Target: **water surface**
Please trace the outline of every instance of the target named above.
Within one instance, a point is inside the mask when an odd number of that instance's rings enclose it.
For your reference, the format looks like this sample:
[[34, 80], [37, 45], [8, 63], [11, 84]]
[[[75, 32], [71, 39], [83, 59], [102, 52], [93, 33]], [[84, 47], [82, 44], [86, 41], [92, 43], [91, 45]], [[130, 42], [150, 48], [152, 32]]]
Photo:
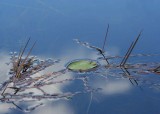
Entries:
[[[1, 73], [0, 78], [4, 80], [6, 79], [9, 69], [5, 63], [10, 59], [8, 59], [10, 51], [19, 51], [20, 47], [24, 44], [28, 37], [31, 37], [31, 43], [37, 41], [36, 45], [32, 53], [33, 55], [37, 55], [41, 58], [48, 58], [61, 59], [61, 62], [49, 70], [57, 71], [64, 68], [67, 63], [72, 60], [85, 58], [94, 60], [98, 57], [97, 52], [86, 48], [75, 43], [73, 40], [77, 38], [82, 41], [86, 41], [98, 47], [102, 48], [102, 46], [108, 23], [110, 26], [109, 32], [105, 49], [108, 55], [124, 55], [131, 43], [142, 29], [144, 29], [142, 35], [133, 53], [159, 53], [160, 31], [159, 33], [160, 27], [159, 0], [133, 0], [135, 1], [129, 0], [87, 0], [89, 1], [81, 0], [76, 1], [72, 0], [33, 0], [16, 0], [12, 1], [8, 0], [1, 0], [0, 3], [0, 37]], [[90, 93], [82, 94], [74, 96], [71, 100], [50, 100], [44, 101], [45, 105], [29, 113], [32, 114], [42, 114], [46, 113], [51, 114], [55, 113], [58, 114], [88, 114], [113, 114], [117, 113], [122, 114], [160, 114], [160, 93], [159, 88], [151, 88], [150, 84], [139, 82], [141, 84], [137, 86], [131, 84], [129, 80], [125, 78], [118, 78], [120, 77], [117, 73], [116, 76], [109, 76], [106, 71], [107, 80], [97, 74], [85, 74], [69, 73], [68, 77], [83, 76], [85, 75], [89, 77], [89, 84], [93, 87], [99, 87], [103, 89], [102, 91], [93, 93], [92, 100], [89, 110], [88, 109], [91, 97]], [[53, 90], [57, 92], [74, 91], [83, 89], [82, 83], [78, 81], [73, 81], [73, 82], [65, 84], [61, 86], [56, 86]], [[159, 62], [159, 56], [154, 57], [142, 57], [129, 59], [129, 63], [137, 63]], [[22, 114], [25, 113], [15, 109], [11, 110], [7, 107], [14, 107], [10, 104], [0, 103], [0, 113], [3, 114], [9, 113], [10, 114]], [[149, 81], [159, 83], [159, 75], [152, 74], [142, 76], [142, 79], [149, 79]], [[116, 60], [115, 61], [120, 62], [120, 60]]]

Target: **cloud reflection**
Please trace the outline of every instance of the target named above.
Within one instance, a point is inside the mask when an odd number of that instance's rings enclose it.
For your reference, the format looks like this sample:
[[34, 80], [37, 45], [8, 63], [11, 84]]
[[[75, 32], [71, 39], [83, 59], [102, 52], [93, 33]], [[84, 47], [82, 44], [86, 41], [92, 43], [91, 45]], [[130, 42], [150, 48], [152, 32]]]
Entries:
[[6, 114], [8, 111], [8, 114], [11, 110], [9, 109], [14, 106], [13, 105], [5, 103], [1, 104], [0, 102], [0, 114]]
[[48, 104], [43, 107], [44, 108], [39, 108], [39, 109], [32, 112], [31, 114], [75, 114], [72, 108], [71, 109], [71, 105], [70, 107], [69, 104], [64, 103], [60, 103], [52, 104], [48, 103]]
[[[34, 111], [34, 114], [44, 114], [46, 110], [47, 114], [50, 114], [54, 112], [58, 112], [55, 114], [61, 114], [65, 112], [67, 113], [65, 114], [74, 114], [73, 111], [71, 111], [70, 107], [66, 104], [62, 104], [56, 105], [53, 107], [48, 105], [44, 107], [43, 106], [42, 110], [39, 110], [40, 108], [39, 109]], [[0, 59], [1, 63], [0, 68], [1, 75], [0, 76], [0, 81], [1, 83], [7, 79], [8, 77], [7, 72], [9, 71], [10, 67], [5, 63], [9, 62], [9, 55], [5, 53], [0, 53], [1, 58]], [[50, 94], [57, 93], [63, 93], [63, 88], [71, 83], [69, 82], [64, 82], [66, 83], [61, 83], [55, 84], [48, 86], [44, 86], [43, 88], [46, 92]], [[34, 76], [40, 76], [46, 73], [47, 73], [64, 69], [65, 60], [64, 62], [64, 60], [59, 63], [48, 68], [47, 68], [43, 71], [41, 71], [35, 74]], [[13, 113], [15, 111], [13, 110], [8, 110], [12, 107], [16, 107], [11, 104], [1, 103], [0, 104], [0, 114], [7, 113], [9, 113], [9, 111]], [[65, 74], [60, 76], [54, 79], [56, 80], [53, 81], [58, 81], [67, 79], [68, 78], [73, 78], [72, 73], [67, 73]], [[42, 95], [40, 94], [42, 94], [39, 90], [33, 89], [29, 89], [23, 92], [27, 93], [30, 92], [34, 92], [34, 94]], [[14, 92], [10, 89], [7, 89], [6, 92]], [[44, 102], [46, 104], [50, 103], [48, 102], [50, 101], [41, 101]], [[26, 102], [25, 104], [26, 104], [30, 105]], [[53, 101], [55, 101], [54, 99]], [[25, 106], [24, 108], [26, 108]]]
[[[62, 57], [61, 55], [61, 62], [48, 68], [47, 69], [36, 74], [36, 76], [39, 76], [44, 74], [44, 73], [56, 71], [60, 70], [65, 69], [65, 67], [66, 63], [72, 60], [77, 59], [87, 58], [90, 59], [96, 59], [98, 55], [94, 52], [93, 51], [89, 52], [89, 51], [82, 48], [80, 48], [76, 50], [70, 50], [66, 53], [63, 53]], [[117, 94], [125, 92], [129, 90], [131, 86], [130, 83], [127, 82], [129, 81], [123, 80], [109, 81], [101, 79], [100, 80], [96, 80], [96, 81], [93, 86], [96, 88], [100, 87], [100, 88], [104, 89], [100, 92], [105, 95], [110, 95]], [[31, 114], [46, 114], [44, 113], [50, 114], [54, 114], [52, 113], [59, 114], [64, 114], [65, 111], [65, 114], [74, 114], [74, 111], [70, 105], [62, 102], [54, 104], [51, 104], [50, 101], [44, 101], [45, 105], [43, 108], [38, 108], [38, 109], [33, 111]], [[0, 61], [2, 61], [1, 66], [2, 69], [0, 70], [3, 72], [0, 76], [0, 80], [1, 79], [5, 80], [7, 77], [7, 73], [9, 70], [9, 65], [8, 67], [5, 63], [9, 62], [9, 58], [8, 54], [4, 53], [0, 53], [1, 57]], [[67, 83], [53, 84], [55, 85], [47, 86], [43, 87], [44, 90], [48, 92], [46, 93], [63, 93], [63, 88], [72, 83], [68, 82]], [[68, 78], [73, 78], [74, 75], [71, 73], [67, 73], [62, 76], [60, 76], [53, 81], [57, 81], [62, 80]], [[10, 105], [6, 104], [0, 104], [0, 107], [4, 108], [3, 113], [7, 112], [9, 111], [8, 107], [12, 107]], [[32, 91], [36, 93], [37, 94], [42, 94], [37, 90], [30, 90], [24, 92], [28, 92]], [[46, 57], [42, 58], [45, 59]], [[54, 101], [56, 100], [51, 100]]]
[[4, 51], [3, 53], [0, 53], [0, 63], [1, 61], [0, 68], [0, 74], [1, 72], [0, 77], [0, 83], [7, 79], [8, 77], [7, 73], [8, 73], [10, 66], [5, 63], [8, 63], [9, 62], [9, 58], [8, 53], [7, 55]]
[[102, 90], [100, 93], [106, 95], [111, 95], [124, 93], [130, 90], [132, 86], [131, 85], [128, 80], [124, 79], [119, 79], [117, 80], [100, 80], [95, 82], [93, 86], [95, 87], [99, 87], [103, 89]]

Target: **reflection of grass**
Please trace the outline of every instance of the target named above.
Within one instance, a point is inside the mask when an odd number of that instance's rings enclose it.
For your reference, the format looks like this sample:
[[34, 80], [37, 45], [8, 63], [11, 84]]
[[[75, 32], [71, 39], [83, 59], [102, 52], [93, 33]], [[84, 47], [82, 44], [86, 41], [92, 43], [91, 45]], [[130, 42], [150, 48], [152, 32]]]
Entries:
[[70, 63], [67, 67], [69, 69], [75, 71], [85, 71], [92, 70], [92, 69], [97, 67], [98, 66], [97, 62], [89, 60], [76, 60], [78, 61], [74, 61]]

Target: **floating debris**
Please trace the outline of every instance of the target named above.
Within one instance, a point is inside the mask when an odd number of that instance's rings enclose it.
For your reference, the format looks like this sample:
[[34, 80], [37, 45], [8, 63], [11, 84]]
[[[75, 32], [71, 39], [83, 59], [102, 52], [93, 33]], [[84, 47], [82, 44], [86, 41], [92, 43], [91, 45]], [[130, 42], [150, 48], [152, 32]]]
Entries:
[[[147, 57], [156, 56], [160, 56], [160, 54], [131, 54], [136, 45], [139, 40], [142, 33], [142, 31], [140, 31], [140, 32], [133, 42], [132, 42], [125, 55], [126, 56], [118, 56], [120, 55], [114, 56], [106, 56], [105, 53], [104, 47], [105, 47], [107, 35], [108, 34], [109, 24], [107, 30], [104, 40], [102, 48], [100, 48], [96, 46], [91, 45], [87, 42], [83, 42], [78, 39], [75, 39], [76, 43], [77, 43], [90, 49], [92, 49], [99, 53], [102, 56], [97, 58], [97, 61], [102, 60], [104, 60], [108, 63], [106, 64], [101, 66], [98, 70], [92, 73], [97, 73], [100, 75], [104, 74], [103, 75], [103, 77], [111, 76], [115, 77], [128, 78], [132, 85], [138, 85], [138, 81], [140, 82], [146, 82], [144, 77], [140, 76], [143, 75], [153, 74], [160, 75], [160, 64], [159, 62], [135, 63], [130, 63], [126, 62], [128, 61], [130, 57]], [[117, 57], [117, 59], [122, 58], [122, 59], [119, 63], [112, 61], [112, 63], [109, 61], [112, 59], [116, 59]], [[157, 82], [157, 81], [153, 82], [150, 82], [151, 86], [153, 85], [157, 85]], [[110, 70], [107, 72], [106, 74], [106, 70]], [[100, 70], [101, 68], [104, 70]], [[160, 83], [160, 79], [159, 81], [158, 83]], [[144, 84], [146, 83], [142, 83]]]

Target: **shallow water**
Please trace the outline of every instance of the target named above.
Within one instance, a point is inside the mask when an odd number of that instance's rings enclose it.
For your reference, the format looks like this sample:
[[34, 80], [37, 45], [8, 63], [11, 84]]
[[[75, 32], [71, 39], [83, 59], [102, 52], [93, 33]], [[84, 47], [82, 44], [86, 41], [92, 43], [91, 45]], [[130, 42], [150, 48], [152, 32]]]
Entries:
[[[1, 0], [0, 3], [0, 40], [1, 70], [0, 81], [9, 79], [8, 78], [9, 67], [5, 63], [9, 62], [9, 51], [19, 51], [21, 46], [24, 45], [28, 37], [31, 37], [30, 48], [34, 41], [37, 41], [35, 48], [33, 50], [32, 55], [35, 55], [43, 59], [50, 58], [57, 59], [61, 59], [60, 63], [55, 64], [44, 71], [39, 73], [41, 75], [45, 73], [65, 69], [66, 64], [75, 59], [91, 59], [96, 60], [99, 56], [95, 50], [92, 50], [78, 44], [72, 40], [77, 38], [81, 41], [86, 41], [95, 46], [102, 48], [104, 39], [108, 24], [110, 25], [109, 32], [107, 39], [105, 50], [107, 55], [125, 55], [126, 52], [131, 43], [143, 28], [143, 31], [139, 41], [134, 49], [133, 54], [141, 53], [146, 54], [158, 54], [159, 50], [160, 22], [159, 5], [160, 1], [156, 0], [140, 0], [142, 1], [134, 0], [135, 1], [127, 0], [103, 0], [99, 1], [97, 0], [79, 1], [67, 0], [69, 1], [61, 0], [22, 0], [16, 0], [12, 1], [8, 0]], [[44, 105], [30, 112], [32, 114], [45, 114], [43, 113], [52, 114], [54, 113], [59, 114], [107, 114], [113, 114], [117, 113], [122, 114], [160, 114], [160, 89], [158, 84], [160, 84], [160, 79], [158, 74], [150, 73], [148, 75], [144, 74], [137, 74], [131, 71], [135, 76], [138, 82], [138, 86], [134, 81], [134, 86], [129, 80], [129, 79], [122, 76], [123, 72], [119, 69], [113, 69], [107, 70], [102, 66], [97, 72], [83, 73], [68, 72], [61, 77], [55, 79], [57, 81], [61, 81], [67, 78], [71, 79], [85, 76], [88, 77], [88, 84], [93, 88], [99, 88], [103, 89], [93, 93], [89, 92], [76, 95], [68, 99], [58, 99], [44, 100], [33, 103], [18, 103], [18, 105], [25, 109], [36, 104], [43, 102]], [[49, 93], [60, 93], [82, 91], [85, 89], [83, 81], [79, 80], [74, 80], [72, 81], [58, 84], [45, 90]], [[0, 103], [0, 114], [21, 114], [26, 113], [19, 110], [18, 108], [10, 109], [7, 107], [16, 107], [12, 104], [8, 103]], [[152, 56], [150, 57], [134, 57], [129, 59], [128, 63], [146, 63], [159, 62], [159, 56]], [[121, 59], [112, 59], [108, 61], [112, 63], [117, 63], [121, 62]], [[99, 60], [101, 64], [106, 66], [106, 62]], [[41, 93], [35, 91], [38, 95]]]

